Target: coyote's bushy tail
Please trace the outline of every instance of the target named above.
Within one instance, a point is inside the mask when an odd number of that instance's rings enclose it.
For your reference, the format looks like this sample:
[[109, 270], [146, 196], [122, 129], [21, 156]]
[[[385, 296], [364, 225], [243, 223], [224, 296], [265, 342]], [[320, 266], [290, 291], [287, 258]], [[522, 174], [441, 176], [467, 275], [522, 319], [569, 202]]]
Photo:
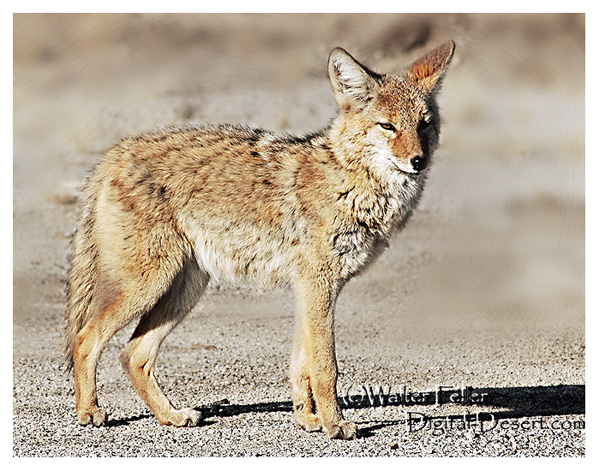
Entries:
[[95, 199], [90, 197], [81, 205], [78, 217], [78, 224], [72, 242], [69, 271], [68, 272], [66, 296], [67, 296], [66, 317], [67, 324], [64, 341], [64, 356], [69, 368], [73, 366], [74, 343], [77, 335], [85, 325], [89, 318], [97, 274], [97, 250], [92, 233], [95, 220], [94, 213]]

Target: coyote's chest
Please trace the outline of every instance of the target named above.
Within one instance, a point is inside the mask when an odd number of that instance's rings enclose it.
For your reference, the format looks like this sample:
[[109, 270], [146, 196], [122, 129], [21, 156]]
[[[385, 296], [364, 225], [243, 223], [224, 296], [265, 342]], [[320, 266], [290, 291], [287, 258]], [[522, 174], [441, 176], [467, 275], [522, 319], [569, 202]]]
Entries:
[[350, 277], [360, 271], [377, 258], [388, 245], [390, 239], [407, 221], [416, 207], [424, 184], [424, 179], [402, 178], [388, 192], [376, 193], [366, 196], [362, 194], [354, 195], [348, 194], [347, 204], [351, 209], [344, 217], [332, 236], [332, 241], [333, 250], [341, 263], [342, 278]]

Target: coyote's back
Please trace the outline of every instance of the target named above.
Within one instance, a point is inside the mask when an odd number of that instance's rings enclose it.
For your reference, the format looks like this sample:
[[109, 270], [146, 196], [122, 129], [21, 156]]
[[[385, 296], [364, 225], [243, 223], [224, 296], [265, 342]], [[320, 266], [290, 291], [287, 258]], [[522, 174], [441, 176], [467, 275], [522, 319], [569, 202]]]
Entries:
[[211, 278], [249, 282], [257, 285], [292, 284], [300, 301], [291, 370], [292, 391], [296, 420], [307, 430], [324, 430], [329, 437], [355, 438], [356, 425], [343, 419], [336, 397], [337, 370], [333, 332], [335, 300], [344, 284], [380, 254], [395, 231], [406, 223], [420, 196], [432, 154], [438, 143], [440, 124], [435, 96], [454, 49], [451, 40], [422, 57], [399, 74], [380, 75], [367, 69], [340, 47], [333, 50], [329, 58], [329, 74], [339, 112], [328, 129], [300, 137], [229, 125], [179, 127], [125, 139], [108, 151], [86, 184], [73, 243], [68, 285], [66, 352], [74, 367], [77, 412], [80, 423], [106, 424], [106, 412], [97, 405], [95, 377], [98, 359], [109, 338], [132, 320], [140, 321], [120, 359], [138, 393], [162, 424], [197, 425], [202, 418], [197, 409], [175, 409], [157, 384], [153, 371], [158, 350], [164, 338], [195, 305]]

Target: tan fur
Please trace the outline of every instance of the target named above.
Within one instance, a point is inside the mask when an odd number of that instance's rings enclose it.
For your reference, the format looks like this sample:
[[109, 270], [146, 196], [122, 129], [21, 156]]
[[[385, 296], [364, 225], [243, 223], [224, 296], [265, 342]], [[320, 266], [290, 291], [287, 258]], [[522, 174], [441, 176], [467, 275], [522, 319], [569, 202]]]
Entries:
[[157, 353], [165, 337], [195, 305], [210, 279], [245, 280], [261, 286], [292, 283], [300, 302], [292, 359], [291, 380], [295, 417], [306, 430], [324, 430], [328, 437], [355, 438], [357, 426], [344, 420], [336, 396], [337, 369], [334, 340], [334, 305], [342, 286], [380, 254], [395, 231], [405, 223], [420, 198], [430, 157], [438, 142], [439, 119], [434, 97], [454, 49], [452, 40], [426, 55], [398, 75], [379, 75], [366, 69], [341, 48], [332, 50], [329, 60], [329, 74], [340, 112], [328, 129], [301, 138], [237, 126], [186, 126], [126, 139], [110, 149], [94, 171], [85, 188], [73, 248], [68, 290], [66, 353], [74, 367], [77, 416], [81, 424], [105, 425], [107, 413], [98, 407], [95, 380], [97, 361], [108, 340], [133, 319], [141, 319], [120, 359], [136, 390], [162, 424], [197, 425], [202, 417], [195, 409], [175, 410], [156, 382], [153, 371]]

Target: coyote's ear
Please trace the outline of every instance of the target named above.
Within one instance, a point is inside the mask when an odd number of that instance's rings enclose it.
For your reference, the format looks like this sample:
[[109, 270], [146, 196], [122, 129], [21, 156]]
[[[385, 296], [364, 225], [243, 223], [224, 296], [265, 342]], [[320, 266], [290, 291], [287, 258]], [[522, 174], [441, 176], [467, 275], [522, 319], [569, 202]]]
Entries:
[[449, 40], [412, 63], [408, 68], [408, 74], [420, 87], [429, 92], [433, 90], [444, 74], [446, 69], [449, 64], [454, 52], [455, 46], [454, 41]]
[[359, 109], [369, 101], [376, 82], [375, 74], [362, 65], [351, 56], [348, 52], [341, 48], [337, 47], [330, 52], [328, 63], [328, 71], [335, 98], [340, 109], [345, 111], [350, 108]]

